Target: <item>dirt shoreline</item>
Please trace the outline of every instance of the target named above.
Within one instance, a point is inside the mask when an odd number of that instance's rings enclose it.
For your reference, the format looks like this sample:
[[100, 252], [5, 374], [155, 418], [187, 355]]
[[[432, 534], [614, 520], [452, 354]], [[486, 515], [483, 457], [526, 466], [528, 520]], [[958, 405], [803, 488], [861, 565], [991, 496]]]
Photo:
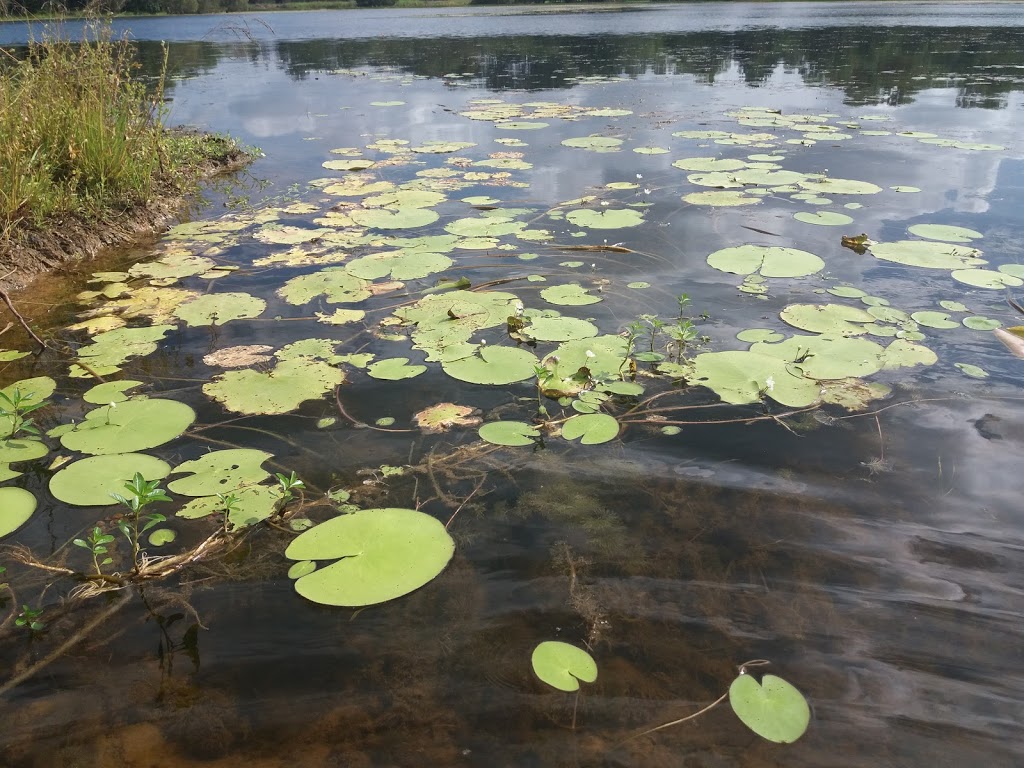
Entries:
[[[243, 168], [254, 159], [253, 155], [233, 143], [227, 143], [219, 154], [208, 156], [203, 163], [189, 170], [188, 176], [183, 183], [158, 182], [157, 191], [150, 200], [124, 210], [111, 211], [98, 218], [71, 215], [52, 218], [44, 227], [20, 225], [10, 238], [0, 242], [0, 290], [8, 291], [24, 288], [40, 277], [56, 270], [69, 262], [96, 258], [107, 250], [139, 243], [160, 233], [175, 221], [186, 199], [202, 181]], [[211, 140], [224, 141], [220, 138], [210, 136]]]

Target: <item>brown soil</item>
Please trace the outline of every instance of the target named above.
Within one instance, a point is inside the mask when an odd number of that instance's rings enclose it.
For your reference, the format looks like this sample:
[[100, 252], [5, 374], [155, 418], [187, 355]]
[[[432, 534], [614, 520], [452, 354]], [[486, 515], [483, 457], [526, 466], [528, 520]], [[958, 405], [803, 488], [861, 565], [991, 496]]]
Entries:
[[[27, 224], [18, 226], [8, 238], [0, 240], [0, 291], [23, 287], [40, 275], [54, 270], [72, 260], [95, 258], [105, 250], [135, 244], [165, 229], [175, 220], [186, 197], [193, 191], [195, 182], [238, 170], [251, 161], [253, 157], [236, 146], [230, 144], [221, 155], [210, 158], [201, 166], [191, 169], [185, 182], [160, 184], [155, 195], [148, 201], [123, 210], [112, 211], [99, 219], [73, 215], [54, 218], [42, 228]], [[211, 136], [212, 142], [224, 143], [219, 139]]]

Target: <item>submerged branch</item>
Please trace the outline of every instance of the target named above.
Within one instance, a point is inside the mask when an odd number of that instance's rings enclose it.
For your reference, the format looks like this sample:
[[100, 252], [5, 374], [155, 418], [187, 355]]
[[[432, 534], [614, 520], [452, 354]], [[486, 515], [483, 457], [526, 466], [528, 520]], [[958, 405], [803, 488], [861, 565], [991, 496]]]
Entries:
[[106, 622], [129, 601], [132, 593], [126, 592], [116, 601], [111, 604], [105, 611], [101, 612], [69, 638], [47, 655], [0, 686], [0, 697], [32, 677], [55, 661], [62, 657], [99, 627]]

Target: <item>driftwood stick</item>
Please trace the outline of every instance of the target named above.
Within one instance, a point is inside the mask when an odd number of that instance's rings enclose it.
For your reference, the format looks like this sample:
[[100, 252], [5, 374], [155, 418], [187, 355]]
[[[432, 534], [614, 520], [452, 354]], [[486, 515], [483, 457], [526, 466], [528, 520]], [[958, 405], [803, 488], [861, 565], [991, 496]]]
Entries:
[[14, 306], [7, 292], [0, 288], [0, 296], [11, 312], [30, 336], [41, 346], [40, 353], [47, 348], [47, 344], [36, 334], [25, 319]]

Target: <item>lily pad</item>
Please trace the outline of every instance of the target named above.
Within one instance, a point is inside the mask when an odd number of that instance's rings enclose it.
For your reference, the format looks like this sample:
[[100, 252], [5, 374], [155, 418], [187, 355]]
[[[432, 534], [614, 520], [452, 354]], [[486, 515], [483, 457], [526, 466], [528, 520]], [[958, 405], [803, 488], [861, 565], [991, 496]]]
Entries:
[[726, 191], [710, 191], [687, 194], [682, 197], [682, 201], [695, 205], [703, 205], [715, 207], [728, 207], [757, 204], [761, 202], [760, 198], [747, 195], [741, 192], [724, 190]]
[[607, 152], [618, 151], [623, 140], [610, 137], [596, 136], [588, 136], [590, 137], [571, 138], [561, 141], [562, 145], [577, 148], [598, 152]]
[[299, 276], [288, 281], [276, 292], [287, 302], [294, 305], [301, 305], [323, 295], [327, 301], [333, 303], [357, 303], [371, 296], [367, 281], [349, 273], [344, 267], [330, 267], [315, 273]]
[[837, 304], [816, 305], [808, 304], [793, 304], [784, 308], [780, 314], [781, 319], [788, 324], [802, 330], [836, 336], [848, 336], [861, 335], [867, 332], [866, 324], [874, 323], [876, 318], [863, 309]]
[[95, 455], [127, 453], [153, 448], [168, 442], [181, 435], [195, 421], [196, 413], [186, 404], [172, 400], [153, 398], [152, 399], [130, 400], [114, 407], [106, 406], [89, 411], [83, 421], [61, 436], [61, 443], [67, 449]]
[[983, 237], [982, 233], [964, 227], [936, 224], [916, 224], [909, 227], [908, 231], [912, 234], [932, 240], [957, 243], [966, 243]]
[[531, 662], [534, 672], [542, 681], [559, 690], [570, 692], [580, 690], [580, 681], [590, 683], [596, 681], [598, 674], [596, 662], [584, 649], [559, 641], [543, 641], [532, 652]]
[[982, 262], [977, 259], [979, 252], [975, 249], [962, 247], [942, 242], [907, 240], [887, 243], [876, 243], [869, 246], [870, 252], [877, 258], [907, 265], [928, 268], [953, 270], [972, 267]]
[[700, 384], [713, 390], [725, 403], [746, 404], [758, 402], [763, 396], [767, 396], [788, 407], [806, 407], [818, 401], [820, 385], [816, 380], [791, 373], [787, 362], [774, 356], [741, 351], [726, 351], [699, 354], [694, 358], [691, 383]]
[[858, 195], [875, 194], [882, 191], [882, 188], [872, 183], [854, 180], [826, 178], [822, 179], [813, 178], [800, 181], [798, 186], [821, 195], [834, 194], [854, 194]]
[[617, 437], [619, 432], [619, 424], [615, 418], [608, 414], [602, 413], [590, 413], [574, 416], [567, 420], [562, 427], [562, 436], [569, 440], [580, 439], [581, 444], [598, 444], [610, 441]]
[[532, 425], [524, 422], [512, 421], [496, 421], [482, 425], [478, 431], [480, 438], [489, 443], [505, 446], [521, 446], [536, 445], [536, 440], [540, 435], [540, 431]]
[[1009, 287], [1016, 287], [1024, 285], [1024, 280], [1006, 273], [999, 271], [980, 269], [965, 269], [952, 271], [951, 276], [958, 281], [975, 287], [999, 290]]
[[912, 313], [911, 318], [920, 325], [938, 329], [947, 329], [956, 328], [960, 326], [959, 322], [951, 320], [949, 314], [943, 312], [933, 311], [921, 311]]
[[989, 376], [988, 372], [976, 365], [965, 363], [955, 363], [954, 366], [969, 377], [981, 379], [990, 377]]
[[792, 743], [801, 737], [807, 729], [810, 719], [810, 710], [804, 697], [796, 688], [783, 679], [773, 675], [765, 675], [759, 683], [751, 674], [741, 674], [732, 683], [729, 690], [730, 705], [741, 721], [756, 734], [774, 743]]
[[[255, 449], [229, 449], [208, 453], [197, 459], [180, 464], [172, 470], [174, 474], [191, 473], [188, 477], [180, 478], [169, 483], [168, 488], [171, 492], [189, 496], [211, 496], [221, 493], [228, 493], [246, 485], [255, 485], [269, 477], [270, 473], [262, 468], [262, 463], [271, 458], [273, 454]], [[143, 474], [149, 479], [149, 475]]]
[[425, 372], [428, 368], [423, 365], [409, 365], [409, 358], [390, 358], [373, 363], [367, 369], [368, 375], [376, 379], [389, 380], [401, 380], [415, 377]]
[[14, 487], [0, 488], [0, 537], [6, 536], [20, 528], [31, 516], [37, 507], [37, 501], [33, 494], [26, 490]]
[[8, 438], [0, 440], [0, 464], [7, 464], [25, 461], [31, 461], [44, 457], [49, 451], [48, 446], [40, 440], [32, 438]]
[[220, 293], [218, 294], [205, 294], [179, 305], [174, 312], [175, 316], [185, 321], [188, 326], [222, 325], [232, 320], [257, 318], [266, 308], [266, 301], [246, 293]]
[[177, 535], [174, 530], [166, 528], [160, 528], [151, 532], [147, 540], [151, 546], [158, 547], [171, 543], [176, 540]]
[[50, 479], [49, 490], [54, 497], [66, 503], [81, 506], [103, 506], [117, 504], [111, 493], [123, 494], [125, 485], [138, 473], [150, 481], [165, 478], [170, 472], [170, 465], [156, 457], [137, 453], [126, 453], [95, 456], [79, 460], [61, 469]]
[[297, 409], [302, 402], [321, 398], [344, 380], [342, 371], [322, 361], [303, 357], [282, 361], [269, 371], [242, 370], [225, 372], [203, 386], [203, 392], [232, 411], [245, 414], [282, 414]]
[[632, 209], [605, 209], [601, 210], [585, 209], [577, 209], [566, 214], [566, 219], [573, 224], [580, 227], [594, 229], [618, 229], [638, 226], [644, 222], [643, 214], [639, 211]]
[[986, 331], [995, 329], [1001, 327], [1002, 323], [998, 320], [978, 315], [965, 317], [962, 322], [964, 326], [973, 330], [977, 330]]
[[[231, 492], [235, 499], [228, 516], [227, 523], [230, 528], [242, 528], [251, 526], [269, 518], [276, 512], [279, 503], [283, 497], [282, 489], [278, 486], [268, 486], [252, 485]], [[186, 519], [196, 519], [224, 512], [224, 501], [218, 496], [206, 496], [193, 499], [178, 512], [177, 516]]]
[[363, 279], [372, 280], [389, 276], [397, 280], [419, 279], [444, 270], [453, 264], [453, 260], [444, 254], [415, 251], [395, 251], [369, 255], [353, 260], [346, 265], [346, 270], [351, 274]]
[[405, 595], [423, 586], [440, 574], [454, 554], [454, 542], [440, 522], [431, 516], [411, 509], [382, 508], [363, 510], [333, 518], [310, 529], [294, 539], [285, 551], [286, 558], [301, 561], [337, 561], [298, 579], [295, 586], [299, 594], [314, 602], [327, 605], [356, 607], [382, 603]]
[[130, 380], [122, 380], [98, 384], [84, 393], [83, 398], [88, 403], [105, 405], [113, 402], [120, 403], [128, 400], [127, 390], [143, 385], [143, 382]]
[[536, 356], [524, 349], [509, 347], [499, 347], [485, 346], [477, 349], [477, 353], [457, 360], [442, 363], [443, 370], [450, 376], [462, 381], [478, 384], [503, 385], [525, 380], [534, 377], [534, 369], [538, 362]]
[[840, 213], [824, 211], [816, 212], [799, 212], [795, 214], [793, 218], [799, 221], [806, 223], [827, 226], [841, 226], [849, 224], [853, 221], [852, 217]]
[[549, 303], [561, 306], [579, 306], [592, 304], [602, 301], [601, 297], [590, 294], [587, 290], [578, 284], [573, 283], [546, 288], [540, 291], [541, 297]]
[[709, 255], [707, 261], [710, 266], [724, 272], [743, 275], [758, 273], [764, 277], [781, 278], [801, 277], [816, 273], [824, 267], [824, 262], [820, 257], [808, 252], [792, 248], [760, 246], [748, 244], [719, 250]]
[[529, 325], [525, 330], [528, 335], [539, 341], [562, 342], [577, 339], [591, 338], [598, 335], [598, 328], [593, 323], [580, 319], [568, 317], [540, 317], [532, 319]]
[[479, 415], [480, 410], [469, 406], [464, 406], [451, 403], [441, 403], [422, 410], [414, 415], [414, 422], [427, 434], [443, 432], [455, 426], [462, 427], [471, 427], [479, 425], [482, 420]]

